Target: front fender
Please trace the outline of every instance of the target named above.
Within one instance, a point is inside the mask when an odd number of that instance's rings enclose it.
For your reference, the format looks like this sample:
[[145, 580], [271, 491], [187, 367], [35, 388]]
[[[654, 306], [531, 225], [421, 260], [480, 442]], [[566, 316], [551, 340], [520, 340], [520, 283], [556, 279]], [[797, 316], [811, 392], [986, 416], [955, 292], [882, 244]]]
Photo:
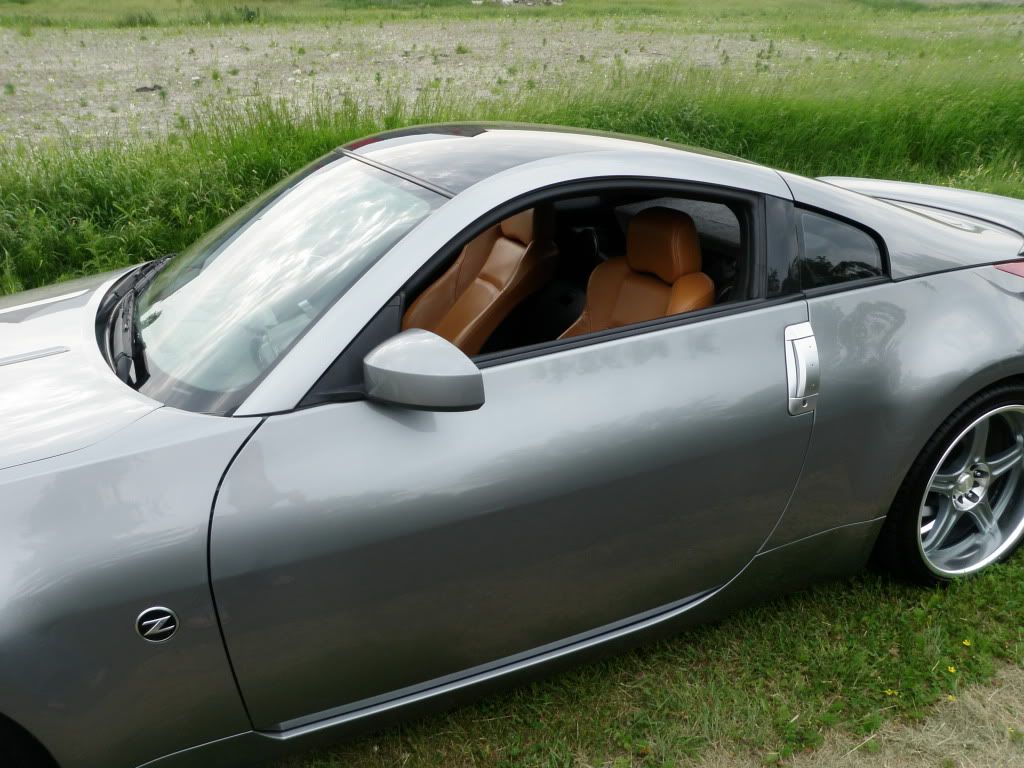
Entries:
[[[105, 441], [73, 453], [0, 471], [0, 711], [34, 735], [64, 768], [110, 768], [134, 766], [174, 751], [250, 729], [221, 640], [208, 582], [207, 540], [212, 501], [225, 466], [256, 425], [256, 420], [215, 418], [159, 409]], [[142, 610], [155, 605], [173, 608], [180, 622], [175, 636], [163, 644], [148, 643], [135, 633], [135, 619]]]

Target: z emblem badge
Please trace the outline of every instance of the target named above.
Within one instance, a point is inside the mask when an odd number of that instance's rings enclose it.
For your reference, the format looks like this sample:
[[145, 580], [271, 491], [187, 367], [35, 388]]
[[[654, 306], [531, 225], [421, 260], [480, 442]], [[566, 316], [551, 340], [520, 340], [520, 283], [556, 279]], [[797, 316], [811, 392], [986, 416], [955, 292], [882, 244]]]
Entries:
[[172, 610], [162, 607], [154, 607], [141, 612], [136, 621], [136, 631], [146, 642], [161, 643], [170, 639], [176, 632], [178, 625], [178, 619]]

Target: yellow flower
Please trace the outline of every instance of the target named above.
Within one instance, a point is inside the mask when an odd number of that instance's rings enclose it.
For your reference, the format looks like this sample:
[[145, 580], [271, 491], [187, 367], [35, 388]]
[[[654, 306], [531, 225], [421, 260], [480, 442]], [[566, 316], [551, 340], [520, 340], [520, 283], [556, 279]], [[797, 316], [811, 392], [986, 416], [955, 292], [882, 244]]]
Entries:
[[971, 647], [972, 643], [973, 642], [969, 639], [964, 639], [962, 642], [963, 646], [967, 647]]
[[954, 695], [950, 694], [948, 695], [947, 696], [947, 700], [950, 702], [955, 702], [958, 698]]
[[956, 667], [952, 665], [951, 665], [947, 667], [947, 672], [951, 674], [955, 674], [957, 671]]
[[893, 696], [898, 695], [898, 691], [891, 689], [885, 689], [884, 693], [888, 696]]

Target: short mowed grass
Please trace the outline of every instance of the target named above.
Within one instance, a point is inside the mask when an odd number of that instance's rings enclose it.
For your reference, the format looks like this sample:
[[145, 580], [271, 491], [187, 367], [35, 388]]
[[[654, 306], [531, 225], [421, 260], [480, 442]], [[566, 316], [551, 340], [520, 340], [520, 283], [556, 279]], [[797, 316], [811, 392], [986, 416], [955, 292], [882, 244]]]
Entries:
[[[716, 149], [800, 173], [878, 176], [961, 186], [1024, 198], [1024, 61], [1021, 13], [1001, 8], [937, 9], [910, 2], [786, 3], [733, 0], [708, 11], [698, 4], [657, 1], [619, 13], [620, 23], [657, 26], [659, 14], [692, 13], [693, 25], [709, 33], [754, 35], [759, 41], [821, 41], [843, 54], [807, 67], [765, 55], [756, 69], [678, 67], [669, 62], [642, 72], [611, 65], [572, 82], [553, 82], [528, 93], [477, 103], [443, 90], [409, 103], [392, 97], [379, 107], [325, 98], [300, 113], [286, 103], [259, 102], [217, 115], [196, 115], [160, 140], [94, 147], [64, 143], [0, 149], [0, 292], [11, 292], [176, 251], [281, 177], [348, 139], [412, 123], [470, 119], [552, 123], [638, 134]], [[817, 745], [830, 730], [865, 735], [892, 718], [916, 718], [969, 683], [987, 681], [1001, 663], [1024, 664], [1024, 560], [1018, 557], [984, 575], [940, 590], [910, 587], [873, 572], [740, 612], [724, 621], [440, 715], [382, 732], [292, 766], [668, 766], [723, 752], [774, 763]], [[365, 3], [262, 4], [258, 23], [289, 14], [320, 19], [355, 5], [360, 23], [400, 15], [399, 23], [415, 23], [416, 14], [467, 14], [462, 4]], [[16, 12], [78, 24], [116, 24], [118, 15], [139, 9], [115, 3], [106, 17], [90, 3], [34, 1], [0, 10], [0, 23]], [[150, 4], [156, 24], [186, 23], [198, 6], [167, 1]], [[577, 1], [573, 14], [613, 12], [609, 3]]]

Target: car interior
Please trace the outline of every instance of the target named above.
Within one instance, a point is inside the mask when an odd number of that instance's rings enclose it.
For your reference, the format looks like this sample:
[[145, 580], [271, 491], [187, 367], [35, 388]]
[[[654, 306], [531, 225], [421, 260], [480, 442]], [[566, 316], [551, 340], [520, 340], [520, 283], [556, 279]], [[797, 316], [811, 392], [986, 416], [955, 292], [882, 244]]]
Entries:
[[746, 204], [725, 200], [657, 196], [635, 192], [614, 192], [558, 199], [524, 210], [476, 234], [447, 262], [409, 286], [405, 297], [413, 297], [402, 318], [402, 327], [427, 329], [449, 340], [469, 356], [495, 353], [546, 342], [576, 337], [748, 298], [749, 230]]

